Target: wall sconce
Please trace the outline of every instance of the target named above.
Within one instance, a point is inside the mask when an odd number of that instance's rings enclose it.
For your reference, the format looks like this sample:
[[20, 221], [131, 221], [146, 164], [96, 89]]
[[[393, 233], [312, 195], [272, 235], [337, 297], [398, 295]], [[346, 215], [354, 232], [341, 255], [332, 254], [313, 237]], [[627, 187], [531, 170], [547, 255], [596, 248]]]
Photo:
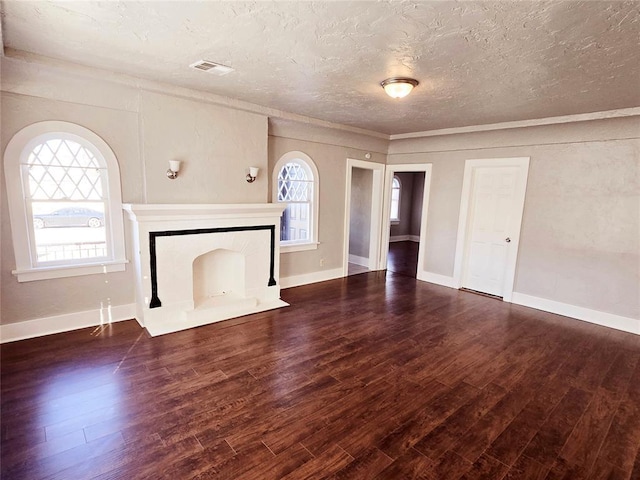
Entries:
[[180, 169], [181, 160], [169, 160], [169, 168], [166, 173], [166, 176], [170, 179], [175, 179], [178, 177], [178, 173]]
[[258, 167], [249, 167], [249, 172], [246, 177], [246, 181], [249, 183], [253, 183], [256, 179], [258, 175], [259, 169]]

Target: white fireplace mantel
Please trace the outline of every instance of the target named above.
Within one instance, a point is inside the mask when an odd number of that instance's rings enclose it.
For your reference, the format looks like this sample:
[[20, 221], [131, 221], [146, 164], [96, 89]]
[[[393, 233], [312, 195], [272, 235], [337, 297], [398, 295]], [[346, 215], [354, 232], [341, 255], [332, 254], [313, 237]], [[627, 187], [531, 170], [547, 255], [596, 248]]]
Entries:
[[287, 306], [280, 298], [279, 273], [279, 229], [283, 206], [278, 204], [128, 204], [123, 206], [131, 221], [136, 273], [136, 301], [138, 321], [154, 336], [186, 329], [227, 319]]

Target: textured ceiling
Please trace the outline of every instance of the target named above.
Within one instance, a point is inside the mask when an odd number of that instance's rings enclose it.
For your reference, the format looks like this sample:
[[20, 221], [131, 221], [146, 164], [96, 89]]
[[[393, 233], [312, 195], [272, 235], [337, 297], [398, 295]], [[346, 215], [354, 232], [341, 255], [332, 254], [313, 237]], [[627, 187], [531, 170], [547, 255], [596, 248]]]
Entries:
[[[388, 2], [357, 1], [231, 2], [202, 1], [158, 2], [57, 2], [3, 1], [3, 40], [6, 47], [206, 91], [310, 117], [391, 134], [618, 109], [640, 105], [640, 2], [551, 1], [489, 2], [410, 1]], [[408, 97], [400, 101], [387, 97], [378, 83], [385, 78], [398, 75], [417, 78], [422, 84]], [[188, 69], [188, 65], [201, 58], [234, 67], [235, 72], [222, 77]]]

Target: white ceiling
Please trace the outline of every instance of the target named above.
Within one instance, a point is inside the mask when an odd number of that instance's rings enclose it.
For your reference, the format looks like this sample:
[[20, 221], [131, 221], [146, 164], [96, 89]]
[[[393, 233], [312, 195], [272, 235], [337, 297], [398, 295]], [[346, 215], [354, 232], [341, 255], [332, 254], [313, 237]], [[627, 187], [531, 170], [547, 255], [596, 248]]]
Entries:
[[[143, 2], [116, 2], [4, 1], [1, 6], [5, 47], [197, 89], [293, 113], [388, 134], [394, 134], [627, 108], [640, 105], [640, 2], [552, 1], [489, 2], [415, 1], [382, 2], [364, 1], [219, 2], [215, 1]], [[422, 82], [410, 96], [400, 101], [387, 97], [378, 83], [390, 76], [410, 76]], [[189, 69], [188, 65], [202, 58], [234, 67], [235, 72], [221, 77]]]

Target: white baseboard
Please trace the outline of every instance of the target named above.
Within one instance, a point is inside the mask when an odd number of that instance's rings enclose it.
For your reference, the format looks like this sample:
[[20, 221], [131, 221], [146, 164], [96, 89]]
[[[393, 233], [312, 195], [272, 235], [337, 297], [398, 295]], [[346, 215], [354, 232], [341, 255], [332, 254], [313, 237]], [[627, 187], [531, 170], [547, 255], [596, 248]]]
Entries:
[[349, 263], [353, 263], [360, 266], [369, 267], [369, 258], [349, 254], [349, 258], [348, 259]]
[[419, 235], [399, 235], [397, 236], [392, 236], [388, 239], [390, 243], [395, 242], [406, 241], [410, 241], [418, 243], [420, 242], [420, 238]]
[[454, 281], [453, 277], [438, 274], [426, 271], [417, 271], [417, 279], [419, 280], [444, 286], [451, 288], [456, 288], [454, 285]]
[[35, 319], [19, 322], [0, 325], [0, 343], [4, 343], [58, 333], [127, 320], [134, 319], [136, 310], [135, 303], [91, 310]]
[[343, 268], [337, 268], [335, 269], [318, 271], [310, 273], [280, 278], [280, 287], [284, 289], [308, 284], [330, 280], [343, 277]]
[[640, 335], [640, 320], [576, 306], [516, 292], [513, 292], [512, 299], [512, 303], [576, 319], [635, 334]]

